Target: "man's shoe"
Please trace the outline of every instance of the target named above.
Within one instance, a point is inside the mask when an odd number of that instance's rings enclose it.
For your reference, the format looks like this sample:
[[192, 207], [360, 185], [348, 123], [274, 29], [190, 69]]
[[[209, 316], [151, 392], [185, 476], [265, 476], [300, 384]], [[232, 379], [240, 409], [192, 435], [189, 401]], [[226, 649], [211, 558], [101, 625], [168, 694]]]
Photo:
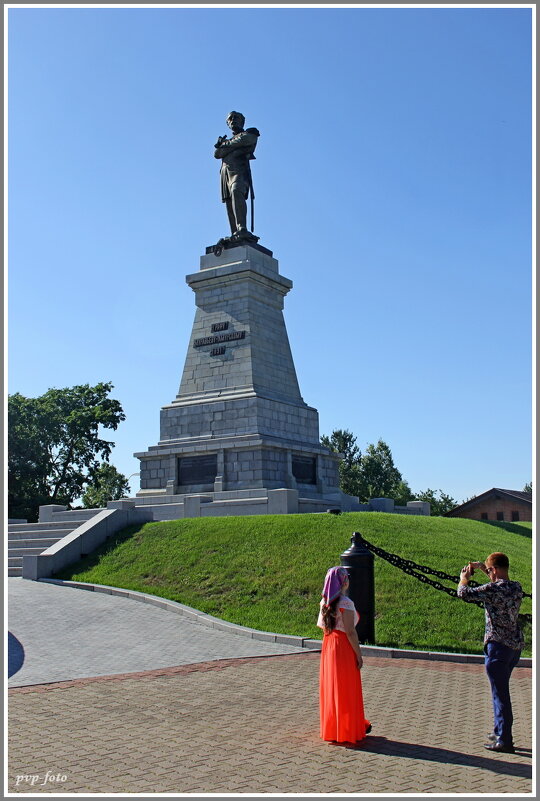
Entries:
[[504, 744], [499, 740], [498, 740], [484, 744], [484, 748], [491, 751], [507, 753], [515, 753], [515, 748], [513, 744]]
[[493, 742], [497, 741], [498, 737], [494, 732], [491, 732], [491, 733], [487, 735], [487, 739], [492, 742]]

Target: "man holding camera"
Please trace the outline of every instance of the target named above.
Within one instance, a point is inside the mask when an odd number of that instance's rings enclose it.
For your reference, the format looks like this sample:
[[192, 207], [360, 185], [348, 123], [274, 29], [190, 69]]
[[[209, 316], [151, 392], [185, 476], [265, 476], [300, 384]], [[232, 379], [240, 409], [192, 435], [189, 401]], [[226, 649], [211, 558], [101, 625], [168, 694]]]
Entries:
[[[490, 751], [511, 753], [515, 752], [512, 736], [513, 716], [509, 688], [510, 677], [514, 667], [518, 664], [524, 641], [522, 632], [518, 622], [518, 615], [524, 593], [519, 582], [508, 580], [509, 560], [507, 556], [499, 551], [489, 555], [485, 562], [471, 562], [461, 570], [457, 596], [468, 602], [480, 600], [484, 603], [486, 623], [484, 641], [485, 667], [491, 686], [494, 715], [494, 727], [484, 747]], [[490, 580], [487, 584], [473, 588], [467, 585], [476, 568], [486, 573]]]

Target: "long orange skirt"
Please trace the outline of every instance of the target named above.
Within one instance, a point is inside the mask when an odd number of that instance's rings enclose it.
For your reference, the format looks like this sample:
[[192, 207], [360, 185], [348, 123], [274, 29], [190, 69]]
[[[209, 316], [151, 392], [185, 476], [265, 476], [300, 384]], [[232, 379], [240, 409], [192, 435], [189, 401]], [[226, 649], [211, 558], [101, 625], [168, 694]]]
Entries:
[[328, 634], [324, 634], [320, 666], [320, 735], [323, 740], [339, 742], [357, 742], [365, 737], [366, 729], [371, 723], [365, 719], [361, 679], [354, 651], [345, 633], [339, 630], [335, 630]]

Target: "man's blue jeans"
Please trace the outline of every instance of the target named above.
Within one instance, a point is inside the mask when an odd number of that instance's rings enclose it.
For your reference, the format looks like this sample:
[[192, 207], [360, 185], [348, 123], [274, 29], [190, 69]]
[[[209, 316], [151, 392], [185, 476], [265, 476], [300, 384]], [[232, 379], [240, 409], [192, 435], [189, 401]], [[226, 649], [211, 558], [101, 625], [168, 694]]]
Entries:
[[513, 718], [509, 687], [510, 678], [512, 671], [519, 661], [521, 651], [510, 648], [498, 642], [489, 642], [484, 645], [485, 659], [485, 667], [491, 686], [494, 716], [494, 733], [503, 744], [508, 745], [513, 744], [512, 735]]

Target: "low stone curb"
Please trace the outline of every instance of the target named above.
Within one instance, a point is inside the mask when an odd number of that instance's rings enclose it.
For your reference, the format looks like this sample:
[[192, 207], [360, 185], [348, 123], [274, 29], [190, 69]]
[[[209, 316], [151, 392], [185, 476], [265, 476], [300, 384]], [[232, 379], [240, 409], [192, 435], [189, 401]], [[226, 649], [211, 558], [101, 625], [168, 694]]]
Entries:
[[[322, 650], [322, 641], [293, 635], [287, 635], [265, 632], [225, 621], [178, 602], [156, 596], [151, 594], [104, 585], [89, 583], [46, 578], [41, 578], [37, 581], [123, 597], [142, 602], [179, 614], [196, 622], [214, 629], [258, 640], [304, 648], [314, 652]], [[362, 654], [367, 657], [399, 658], [467, 663], [484, 663], [484, 655], [397, 649], [379, 646], [362, 645]], [[517, 666], [532, 668], [532, 658], [522, 657]]]
[[145, 603], [179, 614], [188, 619], [217, 630], [262, 641], [314, 650], [321, 650], [322, 645], [320, 641], [297, 636], [272, 633], [253, 629], [228, 622], [178, 602], [150, 594], [111, 586], [56, 579], [42, 578], [37, 581], [124, 597]]

